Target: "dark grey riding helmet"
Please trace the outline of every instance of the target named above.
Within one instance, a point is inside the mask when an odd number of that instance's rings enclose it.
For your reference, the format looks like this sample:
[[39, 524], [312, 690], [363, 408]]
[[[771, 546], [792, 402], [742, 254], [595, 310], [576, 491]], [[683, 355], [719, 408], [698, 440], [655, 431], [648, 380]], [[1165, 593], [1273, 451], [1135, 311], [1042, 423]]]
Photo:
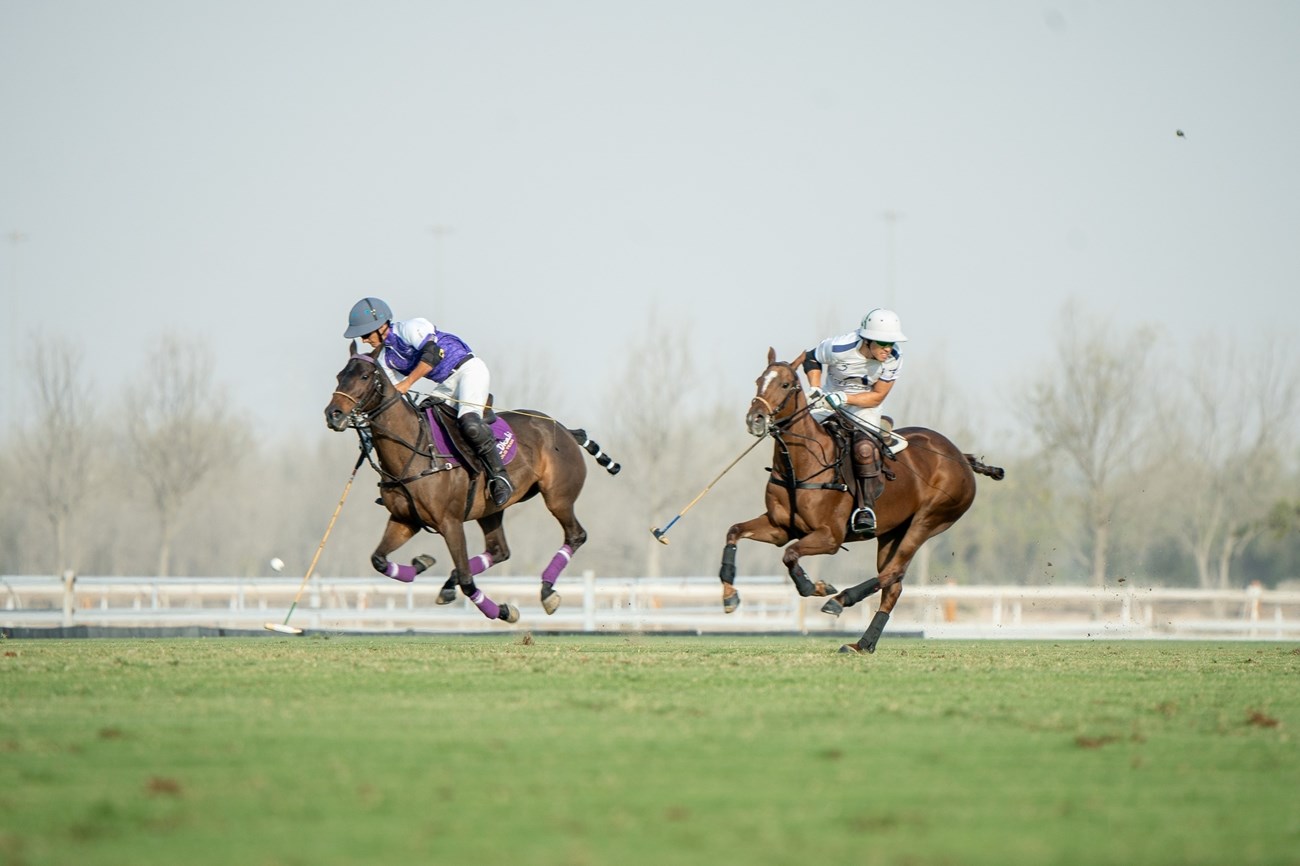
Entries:
[[388, 305], [381, 299], [367, 297], [357, 302], [350, 311], [348, 327], [343, 334], [344, 338], [355, 338], [364, 336], [376, 330], [384, 324], [392, 320], [392, 313]]

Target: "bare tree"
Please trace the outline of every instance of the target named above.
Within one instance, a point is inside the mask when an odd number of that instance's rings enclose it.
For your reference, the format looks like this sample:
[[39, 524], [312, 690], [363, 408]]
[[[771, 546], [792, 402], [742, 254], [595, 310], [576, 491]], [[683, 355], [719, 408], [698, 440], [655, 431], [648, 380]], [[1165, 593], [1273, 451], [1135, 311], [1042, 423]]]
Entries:
[[158, 576], [168, 575], [178, 513], [189, 495], [210, 472], [239, 458], [246, 436], [232, 419], [225, 392], [214, 384], [212, 351], [206, 345], [165, 336], [150, 357], [142, 376], [126, 388], [126, 429], [136, 470], [150, 491], [159, 526]]
[[45, 517], [52, 533], [51, 564], [55, 574], [77, 567], [70, 543], [70, 529], [77, 510], [91, 484], [95, 445], [96, 409], [89, 395], [94, 393], [82, 373], [83, 354], [77, 345], [65, 340], [40, 338], [33, 345], [34, 349], [22, 364], [33, 401], [26, 428], [18, 438], [15, 450], [31, 500]]
[[1214, 360], [1206, 364], [1204, 351], [1188, 353], [1193, 365], [1186, 371], [1187, 400], [1192, 411], [1183, 413], [1182, 442], [1176, 450], [1185, 457], [1170, 482], [1177, 492], [1175, 534], [1196, 565], [1199, 586], [1228, 588], [1232, 561], [1253, 541], [1277, 526], [1278, 507], [1287, 493], [1284, 468], [1286, 447], [1294, 435], [1294, 425], [1300, 414], [1300, 372], [1290, 346], [1276, 339], [1264, 343], [1252, 358], [1236, 345], [1218, 346], [1207, 336], [1196, 341], [1199, 346], [1216, 345]]
[[1105, 583], [1111, 544], [1111, 530], [1124, 490], [1147, 459], [1147, 434], [1159, 405], [1150, 367], [1154, 333], [1144, 326], [1131, 330], [1085, 317], [1073, 301], [1064, 307], [1058, 332], [1057, 367], [1045, 370], [1032, 385], [1032, 401], [1022, 410], [1046, 449], [1069, 467], [1078, 483], [1082, 516], [1083, 555], [1090, 564], [1091, 582], [1099, 586]]
[[647, 529], [672, 509], [682, 490], [672, 470], [679, 469], [695, 450], [698, 441], [689, 416], [693, 413], [688, 384], [693, 382], [689, 327], [665, 328], [653, 312], [642, 332], [641, 340], [629, 348], [626, 364], [615, 381], [608, 403], [614, 412], [614, 436], [626, 455], [622, 458], [627, 476], [621, 485], [636, 496], [636, 519], [646, 527], [635, 534], [644, 538], [631, 548], [644, 555], [646, 576], [661, 576], [663, 546], [656, 542]]

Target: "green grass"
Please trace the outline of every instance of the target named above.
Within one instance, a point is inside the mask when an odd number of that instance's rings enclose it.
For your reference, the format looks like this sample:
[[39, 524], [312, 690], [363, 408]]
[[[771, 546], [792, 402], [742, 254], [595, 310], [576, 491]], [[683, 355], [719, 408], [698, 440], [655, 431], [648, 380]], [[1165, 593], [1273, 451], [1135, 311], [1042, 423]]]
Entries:
[[560, 864], [1052, 864], [1255, 864], [1300, 862], [1300, 650], [1295, 644], [1183, 643], [928, 642], [886, 637], [875, 657], [837, 656], [833, 641], [789, 638], [538, 637], [532, 644], [514, 634], [484, 638], [358, 638], [0, 641], [0, 863], [9, 864]]

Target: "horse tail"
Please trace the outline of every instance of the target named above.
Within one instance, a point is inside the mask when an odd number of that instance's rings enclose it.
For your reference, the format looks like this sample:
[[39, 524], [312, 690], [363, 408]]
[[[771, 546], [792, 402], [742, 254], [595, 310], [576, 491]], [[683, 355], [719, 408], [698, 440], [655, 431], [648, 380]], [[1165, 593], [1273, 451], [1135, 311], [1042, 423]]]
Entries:
[[621, 469], [621, 465], [613, 460], [609, 455], [605, 454], [597, 443], [588, 437], [585, 430], [565, 428], [578, 441], [579, 445], [595, 458], [598, 464], [605, 468], [610, 475], [616, 475]]
[[972, 454], [967, 453], [962, 456], [964, 456], [974, 472], [988, 476], [995, 480], [1000, 480], [1004, 478], [1005, 474], [1004, 469], [1000, 467], [990, 466], [984, 463]]

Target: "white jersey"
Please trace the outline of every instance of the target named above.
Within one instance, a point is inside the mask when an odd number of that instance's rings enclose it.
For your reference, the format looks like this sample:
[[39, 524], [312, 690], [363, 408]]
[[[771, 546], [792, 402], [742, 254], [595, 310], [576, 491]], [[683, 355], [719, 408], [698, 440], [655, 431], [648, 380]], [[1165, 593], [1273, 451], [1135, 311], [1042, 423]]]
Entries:
[[[823, 392], [841, 391], [847, 394], [859, 393], [871, 390], [877, 381], [894, 382], [901, 368], [902, 360], [897, 345], [892, 349], [889, 358], [884, 363], [866, 357], [858, 350], [863, 341], [855, 331], [824, 340], [814, 349], [814, 359], [822, 365], [823, 376], [821, 386]], [[874, 427], [880, 427], [882, 410], [880, 406], [865, 408], [845, 405], [842, 409]], [[819, 407], [813, 414], [820, 421], [832, 414], [830, 410]]]

